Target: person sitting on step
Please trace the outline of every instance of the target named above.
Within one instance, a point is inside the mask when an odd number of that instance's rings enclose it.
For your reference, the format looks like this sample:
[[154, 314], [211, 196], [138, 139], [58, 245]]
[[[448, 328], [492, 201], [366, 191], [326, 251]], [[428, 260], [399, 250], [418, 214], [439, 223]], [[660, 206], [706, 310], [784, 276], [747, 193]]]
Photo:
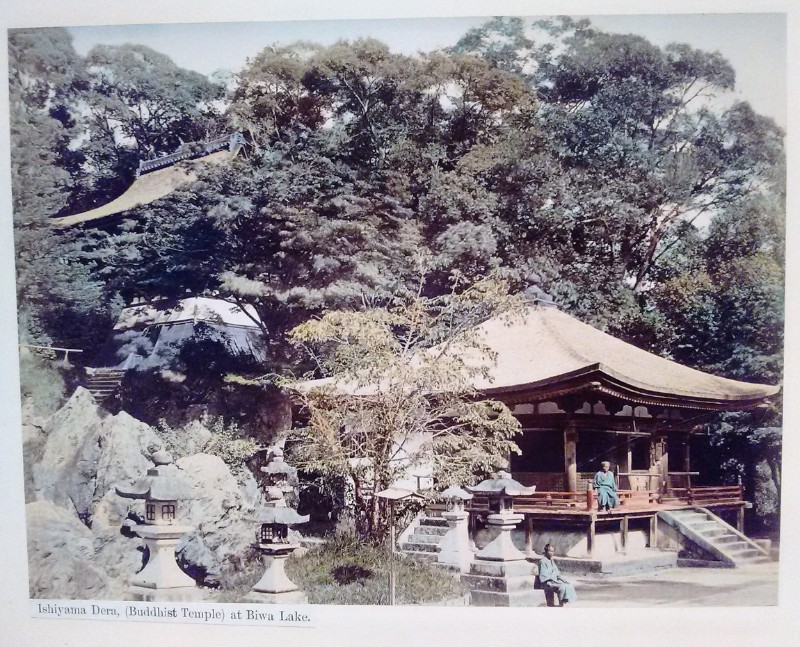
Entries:
[[605, 509], [609, 514], [611, 508], [616, 507], [619, 503], [619, 498], [617, 494], [617, 488], [614, 475], [610, 470], [610, 464], [607, 460], [601, 463], [601, 470], [595, 474], [593, 485], [597, 498], [598, 511]]
[[[554, 552], [554, 547], [549, 543], [544, 546], [544, 555], [541, 559], [538, 566], [538, 575], [542, 588], [546, 594], [555, 594], [559, 601], [559, 606], [564, 606], [576, 599], [576, 592], [574, 586], [567, 580], [562, 577], [559, 569], [553, 560]], [[548, 603], [550, 596], [548, 596]]]

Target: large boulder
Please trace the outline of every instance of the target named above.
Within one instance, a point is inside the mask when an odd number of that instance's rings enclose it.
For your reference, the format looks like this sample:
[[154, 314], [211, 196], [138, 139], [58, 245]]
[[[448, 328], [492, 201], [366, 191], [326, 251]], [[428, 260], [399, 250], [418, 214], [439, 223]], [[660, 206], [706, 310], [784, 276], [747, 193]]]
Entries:
[[[125, 412], [112, 416], [102, 416], [91, 394], [80, 386], [66, 404], [52, 416], [45, 427], [46, 438], [41, 460], [33, 469], [34, 487], [37, 498], [51, 501], [89, 519], [94, 517], [97, 505], [117, 484], [126, 485], [143, 475], [152, 464], [150, 460], [153, 451], [163, 448], [163, 441], [148, 425], [135, 419]], [[105, 524], [117, 524], [127, 515], [127, 503], [117, 501], [118, 505], [110, 509], [107, 498], [101, 515]]]
[[36, 465], [42, 461], [47, 438], [44, 428], [45, 423], [26, 416], [23, 407], [22, 428], [24, 487], [25, 502], [28, 503], [37, 500], [34, 474]]
[[73, 599], [101, 599], [107, 597], [109, 592], [109, 576], [94, 563], [95, 550], [93, 533], [72, 514], [66, 510], [46, 501], [37, 501], [26, 505], [27, 537], [30, 596], [36, 598]]
[[181, 503], [181, 519], [197, 529], [181, 542], [178, 549], [179, 557], [191, 574], [209, 584], [215, 584], [219, 581], [221, 565], [227, 557], [242, 554], [253, 540], [255, 528], [253, 522], [248, 520], [255, 512], [248, 493], [243, 490], [227, 465], [218, 457], [207, 454], [198, 454], [179, 459], [176, 463], [189, 483], [193, 483], [198, 499]]
[[92, 530], [95, 552], [94, 565], [101, 569], [108, 577], [107, 598], [123, 600], [127, 598], [131, 578], [144, 567], [144, 543], [138, 536], [124, 536], [120, 531], [120, 527], [99, 527], [93, 523]]
[[[128, 485], [145, 474], [147, 469], [153, 466], [151, 459], [153, 452], [163, 447], [163, 443], [159, 436], [147, 425], [123, 411], [116, 415], [103, 420], [97, 439], [99, 450], [93, 467], [95, 475], [93, 486], [93, 505], [113, 490], [116, 485]], [[125, 503], [120, 513], [128, 506]]]
[[98, 440], [102, 423], [98, 408], [92, 396], [86, 389], [79, 387], [62, 408], [53, 415], [45, 426], [46, 441], [41, 461], [33, 469], [34, 484], [37, 499], [44, 499], [81, 514], [89, 514], [94, 492], [93, 482], [95, 474], [93, 466], [99, 455]]

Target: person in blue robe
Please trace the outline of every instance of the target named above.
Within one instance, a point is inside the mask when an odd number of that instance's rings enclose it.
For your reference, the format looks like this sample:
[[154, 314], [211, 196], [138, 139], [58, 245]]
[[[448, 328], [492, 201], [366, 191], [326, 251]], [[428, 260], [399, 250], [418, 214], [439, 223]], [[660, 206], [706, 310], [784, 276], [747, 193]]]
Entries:
[[548, 543], [544, 548], [544, 555], [541, 559], [538, 566], [538, 575], [542, 588], [546, 592], [551, 592], [555, 594], [559, 601], [559, 606], [564, 606], [577, 598], [574, 586], [567, 580], [562, 577], [559, 569], [553, 560], [554, 548]]
[[616, 507], [619, 503], [619, 498], [617, 494], [617, 488], [614, 475], [610, 470], [610, 463], [605, 461], [601, 463], [601, 471], [597, 472], [594, 478], [593, 487], [597, 497], [598, 511], [605, 510], [610, 513], [610, 508]]

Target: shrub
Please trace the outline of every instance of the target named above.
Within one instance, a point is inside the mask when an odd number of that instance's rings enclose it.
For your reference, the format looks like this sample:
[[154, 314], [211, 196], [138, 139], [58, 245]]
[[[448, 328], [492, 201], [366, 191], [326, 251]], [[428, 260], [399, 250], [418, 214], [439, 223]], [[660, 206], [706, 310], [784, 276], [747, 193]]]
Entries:
[[66, 387], [64, 376], [62, 372], [65, 365], [56, 363], [52, 360], [43, 359], [24, 348], [20, 353], [20, 386], [22, 399], [29, 399], [33, 406], [34, 411], [39, 415], [47, 416], [53, 413], [63, 404]]
[[243, 432], [237, 423], [233, 422], [226, 423], [224, 419], [219, 417], [212, 418], [206, 415], [201, 419], [201, 423], [211, 431], [211, 437], [204, 447], [203, 452], [219, 457], [233, 470], [240, 470], [246, 461], [254, 455], [258, 449], [258, 444], [252, 439], [243, 437]]

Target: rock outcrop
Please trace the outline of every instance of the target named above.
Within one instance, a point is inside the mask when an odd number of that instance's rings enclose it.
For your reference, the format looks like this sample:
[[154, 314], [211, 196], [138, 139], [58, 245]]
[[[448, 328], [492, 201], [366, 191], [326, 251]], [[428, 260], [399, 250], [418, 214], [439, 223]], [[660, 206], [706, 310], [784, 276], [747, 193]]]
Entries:
[[[149, 426], [122, 412], [114, 416], [101, 416], [93, 397], [87, 390], [79, 387], [64, 406], [51, 417], [44, 427], [45, 440], [41, 459], [33, 469], [34, 491], [37, 499], [46, 500], [73, 511], [87, 520], [94, 516], [96, 504], [118, 483], [128, 483], [142, 475], [151, 464], [150, 455], [163, 446], [163, 442]], [[120, 507], [115, 515], [125, 517], [125, 507]]]
[[253, 540], [255, 525], [250, 519], [255, 509], [229, 468], [220, 458], [206, 454], [197, 454], [179, 459], [176, 463], [186, 480], [194, 485], [198, 496], [196, 500], [183, 502], [181, 512], [183, 520], [196, 528], [178, 547], [179, 558], [186, 563], [188, 570], [208, 584], [217, 584], [220, 574], [220, 566], [228, 556], [243, 553]]
[[94, 542], [95, 538], [90, 530], [68, 511], [48, 501], [37, 501], [26, 505], [27, 542], [29, 561], [29, 585], [31, 597], [66, 599], [100, 599], [106, 597], [110, 584], [109, 577], [102, 568], [93, 562], [95, 554]]
[[197, 492], [197, 500], [179, 502], [179, 520], [196, 528], [178, 546], [179, 561], [187, 572], [203, 583], [218, 583], [222, 565], [230, 557], [243, 554], [254, 538], [255, 524], [250, 520], [262, 494], [254, 477], [244, 466], [234, 474], [220, 457], [197, 452], [206, 445], [211, 432], [198, 422], [178, 431], [181, 436], [166, 443], [153, 428], [124, 412], [114, 415], [102, 413], [89, 392], [80, 387], [57, 413], [26, 432], [26, 458], [29, 464], [29, 495], [37, 500], [28, 504], [29, 561], [31, 594], [37, 597], [99, 599], [124, 599], [130, 578], [143, 566], [142, 540], [119, 531], [123, 524], [144, 515], [143, 502], [119, 497], [114, 486], [126, 486], [143, 476], [152, 465], [152, 453], [177, 440], [186, 454], [175, 465]]

